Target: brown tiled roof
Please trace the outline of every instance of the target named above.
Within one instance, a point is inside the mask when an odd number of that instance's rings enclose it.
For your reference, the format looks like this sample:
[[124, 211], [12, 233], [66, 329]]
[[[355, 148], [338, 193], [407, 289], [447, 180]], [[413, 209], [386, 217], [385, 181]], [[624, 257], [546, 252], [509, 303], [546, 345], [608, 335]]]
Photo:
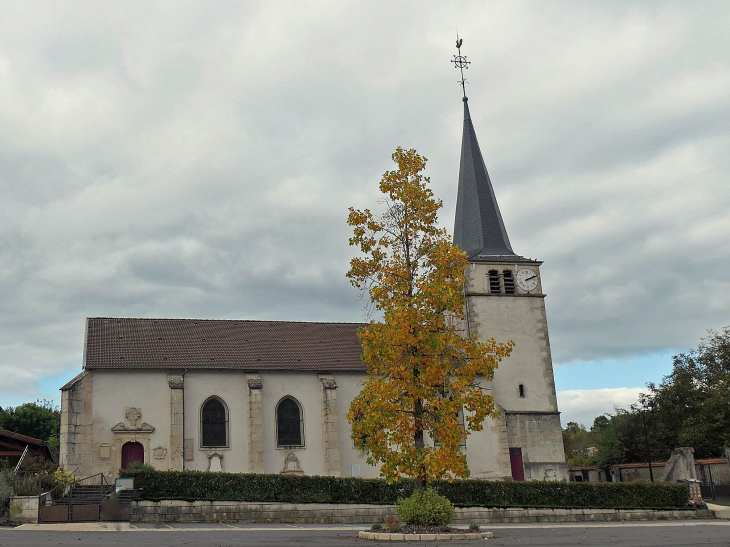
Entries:
[[133, 369], [152, 368], [219, 369], [266, 370], [362, 371], [366, 368], [360, 359], [361, 346], [356, 334], [362, 323], [323, 323], [272, 321], [230, 320], [100, 318], [88, 318], [84, 369], [116, 368]]

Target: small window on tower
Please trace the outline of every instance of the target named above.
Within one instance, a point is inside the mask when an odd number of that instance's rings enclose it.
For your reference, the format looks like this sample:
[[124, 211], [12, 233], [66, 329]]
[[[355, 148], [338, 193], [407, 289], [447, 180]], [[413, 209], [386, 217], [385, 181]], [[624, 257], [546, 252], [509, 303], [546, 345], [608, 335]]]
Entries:
[[524, 398], [525, 396], [525, 388], [523, 384], [519, 384], [518, 388], [519, 390], [519, 397]]
[[499, 274], [497, 270], [490, 270], [488, 274], [489, 278], [490, 293], [495, 294], [500, 294], [501, 292]]
[[515, 281], [511, 270], [504, 270], [503, 274], [504, 280], [505, 294], [515, 294]]

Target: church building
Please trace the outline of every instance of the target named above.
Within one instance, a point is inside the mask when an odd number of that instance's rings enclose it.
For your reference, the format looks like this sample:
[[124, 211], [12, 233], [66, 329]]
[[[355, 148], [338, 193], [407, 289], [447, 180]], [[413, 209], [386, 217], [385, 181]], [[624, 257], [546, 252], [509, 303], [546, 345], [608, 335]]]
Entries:
[[[366, 455], [352, 442], [346, 415], [366, 376], [356, 323], [319, 323], [274, 321], [106, 318], [87, 318], [82, 372], [62, 388], [60, 466], [83, 477], [102, 472], [110, 479], [133, 462], [141, 461], [158, 469], [318, 475], [376, 478], [380, 470], [366, 463]], [[540, 270], [541, 262], [517, 255], [512, 249], [464, 97], [464, 120], [454, 235], [454, 240], [469, 256], [466, 293], [468, 330], [484, 341], [491, 337], [516, 344], [511, 356], [501, 363], [492, 382], [483, 382], [501, 412], [498, 418], [486, 420], [483, 431], [469, 434], [464, 447], [472, 478], [499, 480], [567, 480]]]

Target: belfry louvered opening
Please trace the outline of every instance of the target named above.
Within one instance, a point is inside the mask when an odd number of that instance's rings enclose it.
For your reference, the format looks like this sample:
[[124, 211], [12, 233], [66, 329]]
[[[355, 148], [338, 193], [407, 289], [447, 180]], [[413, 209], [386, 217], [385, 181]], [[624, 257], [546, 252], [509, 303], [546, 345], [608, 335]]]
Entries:
[[504, 282], [505, 294], [515, 294], [515, 281], [511, 270], [504, 270], [503, 274]]
[[490, 270], [488, 273], [489, 281], [490, 293], [495, 294], [501, 294], [501, 289], [499, 276], [499, 272], [496, 270]]

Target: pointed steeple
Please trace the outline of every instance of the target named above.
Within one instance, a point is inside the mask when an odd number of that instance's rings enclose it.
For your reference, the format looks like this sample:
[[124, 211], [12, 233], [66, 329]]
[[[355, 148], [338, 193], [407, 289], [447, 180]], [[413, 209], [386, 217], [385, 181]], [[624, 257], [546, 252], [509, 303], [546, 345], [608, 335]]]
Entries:
[[468, 108], [468, 99], [464, 96], [464, 120], [454, 234], [454, 243], [460, 246], [470, 260], [488, 259], [488, 257], [505, 256], [518, 257], [513, 251], [505, 228], [495, 195], [479, 146]]

